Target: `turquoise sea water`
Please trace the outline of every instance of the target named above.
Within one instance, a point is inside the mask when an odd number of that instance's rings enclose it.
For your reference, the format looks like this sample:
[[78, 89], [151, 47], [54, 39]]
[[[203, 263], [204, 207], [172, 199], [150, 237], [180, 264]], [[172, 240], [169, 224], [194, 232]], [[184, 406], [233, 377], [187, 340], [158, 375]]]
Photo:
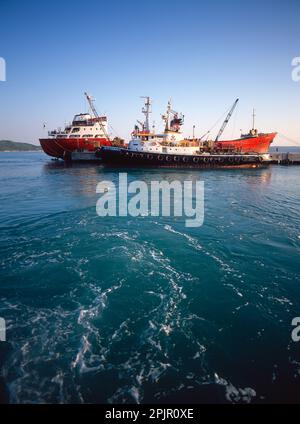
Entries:
[[148, 180], [162, 178], [184, 180], [197, 177], [205, 182], [205, 221], [201, 228], [185, 228], [183, 218], [147, 217], [129, 218], [97, 217], [95, 207], [98, 196], [95, 191], [97, 183], [103, 179], [117, 181], [117, 172], [92, 165], [76, 165], [69, 167], [53, 162], [42, 153], [2, 153], [0, 157], [0, 314], [7, 322], [7, 342], [0, 342], [1, 402], [23, 403], [190, 402], [300, 402], [300, 344], [291, 340], [291, 320], [300, 314], [300, 269], [299, 256], [300, 234], [300, 167], [272, 166], [266, 169], [197, 171], [193, 170], [129, 171], [128, 178]]
[[270, 152], [288, 153], [300, 153], [300, 146], [271, 146], [270, 148]]

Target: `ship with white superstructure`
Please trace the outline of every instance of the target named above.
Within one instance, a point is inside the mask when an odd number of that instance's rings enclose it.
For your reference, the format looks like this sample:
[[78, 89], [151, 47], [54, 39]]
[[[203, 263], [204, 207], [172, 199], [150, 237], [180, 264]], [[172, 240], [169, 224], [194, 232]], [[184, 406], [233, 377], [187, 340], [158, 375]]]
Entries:
[[90, 111], [87, 113], [76, 114], [73, 120], [70, 124], [66, 125], [64, 129], [59, 128], [48, 132], [48, 137], [39, 139], [42, 148], [45, 153], [52, 157], [67, 160], [71, 160], [73, 152], [95, 152], [97, 148], [104, 146], [108, 146], [112, 145], [108, 133], [108, 124], [106, 116], [99, 116], [95, 107], [93, 98], [85, 92], [86, 98], [88, 102]]
[[96, 152], [96, 155], [100, 157], [105, 164], [116, 166], [153, 167], [177, 167], [192, 168], [221, 167], [259, 167], [266, 164], [269, 160], [269, 156], [267, 152], [246, 151], [231, 144], [224, 147], [220, 146], [219, 138], [223, 132], [231, 116], [238, 99], [228, 114], [215, 141], [203, 141], [200, 139], [188, 139], [183, 136], [181, 129], [184, 123], [184, 115], [172, 109], [171, 103], [169, 100], [166, 112], [162, 117], [164, 124], [164, 131], [160, 134], [156, 134], [154, 130], [150, 128], [151, 99], [145, 96], [145, 104], [142, 111], [145, 116], [144, 122], [135, 126], [128, 148], [112, 147], [103, 147]]

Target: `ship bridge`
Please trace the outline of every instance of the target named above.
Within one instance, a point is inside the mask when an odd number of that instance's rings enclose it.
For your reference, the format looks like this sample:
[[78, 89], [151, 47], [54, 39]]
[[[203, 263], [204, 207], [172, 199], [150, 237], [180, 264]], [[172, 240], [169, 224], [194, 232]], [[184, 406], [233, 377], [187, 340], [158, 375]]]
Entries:
[[84, 114], [79, 114], [75, 115], [73, 121], [73, 125], [86, 125], [90, 122], [92, 121], [92, 116], [90, 114], [86, 113]]

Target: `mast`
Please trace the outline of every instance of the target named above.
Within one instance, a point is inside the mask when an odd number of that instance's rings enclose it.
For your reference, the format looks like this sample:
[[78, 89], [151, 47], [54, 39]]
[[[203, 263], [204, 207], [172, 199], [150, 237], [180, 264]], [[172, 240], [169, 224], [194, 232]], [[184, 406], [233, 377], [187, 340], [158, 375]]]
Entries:
[[256, 113], [255, 115], [255, 110], [253, 107], [252, 120], [252, 128], [254, 131], [255, 127], [255, 121]]
[[152, 133], [155, 134], [156, 124], [155, 126], [155, 121], [153, 121], [152, 126]]
[[237, 104], [239, 100], [238, 98], [237, 98], [234, 103], [232, 107], [227, 115], [225, 120], [222, 125], [217, 136], [215, 140], [215, 142], [217, 142], [219, 138], [220, 138], [224, 131], [232, 115]]
[[140, 97], [146, 99], [145, 102], [145, 104], [142, 110], [143, 114], [145, 115], [145, 119], [144, 130], [148, 132], [150, 132], [150, 125], [149, 121], [151, 110], [151, 100], [149, 96], [142, 96]]
[[168, 131], [169, 129], [169, 125], [171, 110], [171, 100], [169, 100], [168, 103], [167, 107], [166, 114], [162, 115], [162, 118], [165, 122], [165, 131]]

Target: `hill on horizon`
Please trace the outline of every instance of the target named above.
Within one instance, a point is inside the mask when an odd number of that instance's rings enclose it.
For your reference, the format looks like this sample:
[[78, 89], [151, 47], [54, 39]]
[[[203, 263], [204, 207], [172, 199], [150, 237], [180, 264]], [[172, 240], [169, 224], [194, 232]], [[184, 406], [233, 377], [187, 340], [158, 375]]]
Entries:
[[28, 143], [24, 143], [16, 142], [9, 140], [0, 140], [0, 152], [7, 151], [37, 151], [41, 150], [41, 147], [39, 146]]

